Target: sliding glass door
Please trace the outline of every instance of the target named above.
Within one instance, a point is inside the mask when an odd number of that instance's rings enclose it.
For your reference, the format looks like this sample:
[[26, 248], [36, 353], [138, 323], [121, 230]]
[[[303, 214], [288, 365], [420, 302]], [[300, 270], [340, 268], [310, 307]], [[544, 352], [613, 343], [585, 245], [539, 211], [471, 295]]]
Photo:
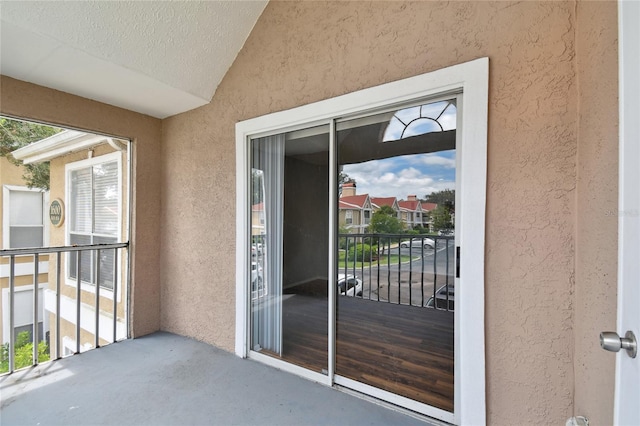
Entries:
[[322, 126], [257, 138], [251, 140], [251, 254], [251, 325], [250, 346], [253, 351], [292, 363], [319, 373], [326, 373], [328, 362], [327, 341], [328, 303], [328, 259], [329, 208], [328, 181], [329, 126]]
[[[251, 309], [250, 350], [326, 375], [332, 362], [337, 381], [367, 391], [358, 383], [452, 412], [454, 407], [455, 217], [457, 100], [455, 96], [433, 101], [396, 107], [379, 113], [333, 121], [333, 136], [329, 124], [251, 139]], [[329, 153], [332, 142], [339, 162], [330, 168]], [[335, 247], [329, 247], [330, 234], [337, 235]], [[329, 258], [336, 259], [333, 272], [329, 270]], [[330, 180], [336, 183], [335, 191], [329, 191]], [[335, 330], [334, 341], [329, 341], [330, 330]], [[335, 286], [334, 297], [330, 298], [330, 286]], [[335, 353], [329, 350], [329, 343], [335, 344]], [[332, 201], [329, 192], [337, 195]]]
[[337, 121], [338, 168], [341, 178], [338, 205], [338, 282], [346, 281], [346, 286], [338, 291], [336, 333], [336, 381], [366, 392], [383, 391], [450, 412], [454, 410], [454, 392], [455, 228], [457, 98], [451, 98], [398, 107], [387, 112]]
[[488, 60], [483, 59], [238, 123], [237, 127], [238, 215], [236, 352], [327, 385], [345, 387], [450, 423], [477, 424], [485, 420], [484, 333], [484, 230], [485, 217]]

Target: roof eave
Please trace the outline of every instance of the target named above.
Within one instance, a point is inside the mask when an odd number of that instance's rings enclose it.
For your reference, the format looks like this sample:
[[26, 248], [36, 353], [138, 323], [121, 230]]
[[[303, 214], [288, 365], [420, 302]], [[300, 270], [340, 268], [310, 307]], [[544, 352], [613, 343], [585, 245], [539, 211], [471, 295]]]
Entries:
[[13, 157], [21, 161], [25, 164], [34, 164], [48, 161], [61, 156], [84, 149], [88, 149], [104, 143], [108, 143], [110, 138], [106, 136], [92, 134], [71, 130], [65, 130], [61, 132], [39, 141], [35, 142], [17, 150], [12, 153]]

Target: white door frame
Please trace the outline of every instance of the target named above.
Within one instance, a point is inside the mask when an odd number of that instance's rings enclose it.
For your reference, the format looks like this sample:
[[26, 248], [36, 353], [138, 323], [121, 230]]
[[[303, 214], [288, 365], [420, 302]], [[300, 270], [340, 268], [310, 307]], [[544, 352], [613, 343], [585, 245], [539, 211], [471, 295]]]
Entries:
[[[619, 227], [618, 298], [617, 331], [622, 337], [627, 330], [632, 330], [640, 339], [640, 265], [638, 261], [640, 254], [640, 167], [640, 82], [640, 1], [618, 0], [619, 58]], [[622, 350], [616, 355], [616, 375], [614, 409], [614, 424], [622, 425], [639, 424], [640, 415], [640, 357], [631, 358]]]
[[[251, 229], [250, 222], [249, 165], [250, 139], [275, 132], [280, 133], [292, 129], [330, 123], [336, 118], [353, 115], [449, 93], [462, 93], [464, 101], [459, 111], [465, 120], [461, 130], [459, 152], [461, 200], [459, 216], [462, 221], [456, 232], [457, 243], [462, 247], [463, 257], [460, 267], [460, 278], [471, 284], [456, 287], [455, 332], [454, 412], [441, 417], [442, 410], [429, 411], [415, 410], [449, 422], [479, 425], [486, 424], [485, 367], [484, 268], [488, 108], [488, 82], [489, 62], [487, 57], [409, 78], [358, 91], [334, 98], [236, 123], [236, 334], [235, 353], [239, 356], [257, 358], [270, 363], [280, 360], [265, 360], [249, 348], [250, 278], [250, 247]], [[333, 377], [323, 378], [290, 364], [277, 365], [286, 370], [329, 385], [333, 384]]]

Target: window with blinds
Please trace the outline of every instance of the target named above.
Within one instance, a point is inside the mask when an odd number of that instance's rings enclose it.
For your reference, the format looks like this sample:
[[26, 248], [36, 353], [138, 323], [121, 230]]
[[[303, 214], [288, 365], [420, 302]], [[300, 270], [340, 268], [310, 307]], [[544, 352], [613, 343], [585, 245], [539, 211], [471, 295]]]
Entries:
[[42, 247], [44, 243], [43, 200], [44, 196], [44, 192], [36, 190], [29, 190], [25, 188], [24, 190], [9, 190], [9, 243], [8, 248], [23, 248]]
[[[69, 223], [68, 232], [70, 244], [84, 245], [89, 244], [105, 244], [118, 242], [119, 225], [121, 221], [120, 200], [121, 195], [120, 172], [119, 161], [114, 160], [72, 169], [68, 174], [69, 196], [68, 217]], [[84, 252], [81, 258], [81, 281], [95, 285], [98, 280], [101, 287], [112, 290], [115, 257], [112, 250], [104, 250], [98, 255], [97, 251]], [[71, 254], [69, 261], [69, 278], [76, 279], [77, 273], [77, 255]], [[100, 277], [96, 276], [98, 261], [100, 265]]]

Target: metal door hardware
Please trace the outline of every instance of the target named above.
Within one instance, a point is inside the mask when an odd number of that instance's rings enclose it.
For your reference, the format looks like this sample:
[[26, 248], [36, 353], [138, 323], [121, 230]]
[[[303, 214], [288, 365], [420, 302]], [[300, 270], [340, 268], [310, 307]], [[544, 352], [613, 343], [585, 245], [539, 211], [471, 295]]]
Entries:
[[637, 354], [637, 341], [633, 331], [626, 331], [625, 337], [621, 338], [616, 332], [601, 332], [600, 337], [600, 344], [602, 348], [608, 351], [617, 352], [621, 349], [625, 349], [631, 358], [635, 358]]

